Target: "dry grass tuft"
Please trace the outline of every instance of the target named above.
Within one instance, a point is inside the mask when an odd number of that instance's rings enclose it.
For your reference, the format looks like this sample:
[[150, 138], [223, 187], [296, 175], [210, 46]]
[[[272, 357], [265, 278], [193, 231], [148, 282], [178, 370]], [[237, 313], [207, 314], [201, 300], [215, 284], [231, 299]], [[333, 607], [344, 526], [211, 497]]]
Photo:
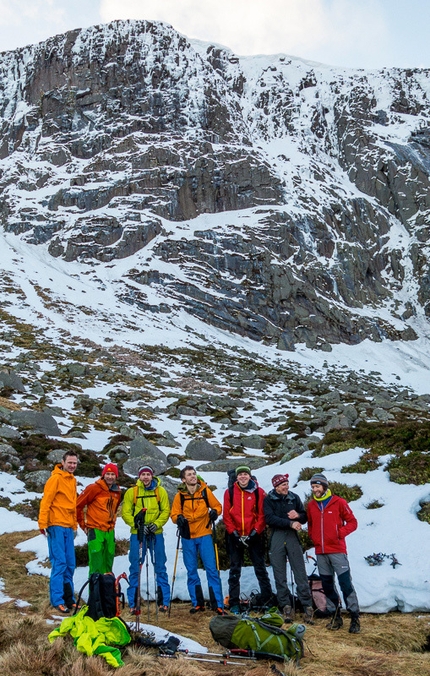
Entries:
[[21, 406], [4, 397], [0, 396], [0, 406], [10, 410], [20, 410]]
[[46, 623], [40, 618], [36, 616], [25, 616], [15, 619], [9, 616], [4, 616], [0, 622], [0, 651], [13, 646], [21, 641], [25, 641], [25, 643], [31, 646], [46, 642], [47, 630]]

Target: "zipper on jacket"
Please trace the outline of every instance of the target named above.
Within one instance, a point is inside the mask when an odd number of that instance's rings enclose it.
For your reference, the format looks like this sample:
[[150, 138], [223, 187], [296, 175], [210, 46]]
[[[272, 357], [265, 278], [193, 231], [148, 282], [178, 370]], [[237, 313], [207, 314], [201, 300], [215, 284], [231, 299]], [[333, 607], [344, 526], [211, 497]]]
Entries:
[[324, 553], [324, 505], [321, 505], [321, 541], [322, 553]]

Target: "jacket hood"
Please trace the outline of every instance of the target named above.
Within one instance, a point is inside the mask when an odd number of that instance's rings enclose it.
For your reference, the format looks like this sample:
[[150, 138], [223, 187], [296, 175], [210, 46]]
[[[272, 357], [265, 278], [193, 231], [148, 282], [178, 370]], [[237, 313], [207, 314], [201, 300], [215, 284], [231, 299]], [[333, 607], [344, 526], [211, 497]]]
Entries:
[[104, 479], [100, 478], [95, 482], [98, 487], [102, 490], [107, 491], [119, 491], [121, 490], [119, 486], [118, 486], [116, 482], [109, 488]]
[[240, 490], [251, 493], [258, 489], [258, 485], [256, 481], [252, 479], [250, 479], [250, 480], [245, 488], [242, 488], [237, 481], [235, 482]]
[[52, 474], [58, 474], [62, 476], [63, 478], [67, 478], [69, 476], [75, 479], [74, 474], [67, 471], [63, 469], [61, 464], [56, 464], [52, 472]]

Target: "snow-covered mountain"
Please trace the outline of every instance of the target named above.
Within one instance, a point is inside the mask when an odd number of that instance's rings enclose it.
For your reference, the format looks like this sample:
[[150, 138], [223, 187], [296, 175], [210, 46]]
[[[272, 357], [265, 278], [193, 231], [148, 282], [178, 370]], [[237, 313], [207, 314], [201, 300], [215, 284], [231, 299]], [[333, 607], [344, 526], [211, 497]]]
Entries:
[[328, 351], [333, 343], [355, 344], [366, 338], [412, 340], [428, 332], [430, 284], [428, 240], [430, 148], [429, 115], [430, 76], [428, 70], [342, 70], [282, 55], [240, 58], [227, 49], [186, 39], [167, 24], [138, 21], [121, 21], [55, 36], [45, 42], [0, 55], [0, 155], [1, 221], [4, 231], [66, 262], [81, 261], [91, 269], [95, 263], [127, 259], [116, 282], [116, 298], [151, 314], [185, 312], [219, 328], [291, 351], [298, 342]]
[[[309, 489], [301, 471], [315, 467], [354, 491], [351, 500], [361, 527], [350, 539], [351, 562], [363, 609], [372, 611], [430, 609], [428, 578], [430, 491], [429, 262], [430, 70], [341, 70], [283, 55], [240, 58], [222, 47], [189, 40], [165, 24], [129, 21], [73, 31], [39, 44], [0, 55], [0, 422], [1, 520], [4, 528], [33, 529], [34, 505], [55, 459], [66, 443], [80, 445], [80, 484], [90, 481], [106, 458], [119, 462], [121, 481], [130, 483], [146, 443], [157, 445], [164, 483], [173, 491], [178, 468], [191, 460], [222, 497], [228, 467], [248, 461], [265, 490], [273, 473], [288, 471], [302, 498]], [[402, 566], [369, 568], [364, 558], [376, 549], [397, 556]], [[212, 444], [208, 457], [192, 457], [189, 441], [201, 438]], [[169, 547], [174, 548], [174, 527], [168, 526]], [[44, 540], [27, 545], [39, 551]]]

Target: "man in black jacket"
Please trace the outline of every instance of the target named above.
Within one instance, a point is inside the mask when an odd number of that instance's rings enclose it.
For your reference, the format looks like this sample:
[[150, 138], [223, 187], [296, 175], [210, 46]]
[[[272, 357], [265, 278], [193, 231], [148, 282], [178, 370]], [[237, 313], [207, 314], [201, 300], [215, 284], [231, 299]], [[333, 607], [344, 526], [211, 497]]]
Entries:
[[272, 484], [274, 488], [264, 499], [264, 513], [267, 525], [272, 529], [269, 554], [273, 570], [276, 586], [279, 606], [283, 608], [284, 617], [287, 622], [291, 622], [295, 620], [292, 604], [292, 596], [288, 587], [286, 572], [286, 563], [288, 559], [293, 573], [297, 589], [297, 595], [304, 609], [303, 621], [312, 625], [313, 613], [311, 592], [305, 567], [302, 548], [297, 533], [308, 520], [300, 497], [289, 490], [289, 475], [276, 474], [272, 479]]

